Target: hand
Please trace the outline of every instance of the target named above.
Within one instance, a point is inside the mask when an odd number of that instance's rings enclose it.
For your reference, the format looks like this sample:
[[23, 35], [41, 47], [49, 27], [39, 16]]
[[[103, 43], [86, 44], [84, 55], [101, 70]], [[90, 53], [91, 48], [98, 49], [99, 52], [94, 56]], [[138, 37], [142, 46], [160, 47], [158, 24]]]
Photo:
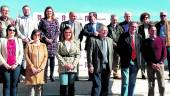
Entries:
[[36, 68], [32, 68], [32, 72], [34, 75], [38, 73], [38, 70]]
[[25, 41], [23, 42], [29, 43], [29, 38], [26, 38], [22, 40]]
[[96, 31], [95, 33], [94, 31], [94, 35], [97, 36], [100, 34]]
[[92, 66], [88, 68], [89, 72], [92, 73], [94, 72], [94, 67]]
[[152, 64], [152, 68], [155, 70], [160, 70], [160, 64]]
[[11, 65], [11, 69], [13, 70], [19, 65], [15, 64], [13, 65]]
[[11, 66], [7, 64], [4, 64], [4, 67], [7, 69], [11, 69]]
[[46, 38], [46, 40], [48, 43], [52, 43], [53, 40], [51, 39]]
[[37, 69], [37, 73], [40, 73], [42, 70], [43, 69], [39, 68]]

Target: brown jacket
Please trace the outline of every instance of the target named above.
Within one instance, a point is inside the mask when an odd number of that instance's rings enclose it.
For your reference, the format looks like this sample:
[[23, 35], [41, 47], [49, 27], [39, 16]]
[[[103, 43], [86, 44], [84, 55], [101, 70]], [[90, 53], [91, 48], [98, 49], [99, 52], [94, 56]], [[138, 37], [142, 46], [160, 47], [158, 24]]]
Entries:
[[[42, 84], [46, 83], [44, 81], [44, 71], [46, 64], [48, 56], [47, 49], [46, 45], [42, 43], [40, 43], [40, 46], [36, 46], [32, 44], [28, 44], [25, 49], [25, 56], [27, 64], [26, 71], [26, 80], [25, 80], [27, 85], [33, 85]], [[32, 74], [32, 68], [39, 68], [43, 70], [39, 73], [35, 75]]]

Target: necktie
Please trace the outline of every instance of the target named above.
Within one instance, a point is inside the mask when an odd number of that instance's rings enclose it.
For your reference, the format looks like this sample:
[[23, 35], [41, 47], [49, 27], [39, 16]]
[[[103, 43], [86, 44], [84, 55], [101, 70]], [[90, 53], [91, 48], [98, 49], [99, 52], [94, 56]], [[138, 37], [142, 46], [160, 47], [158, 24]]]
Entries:
[[134, 36], [131, 36], [131, 42], [132, 52], [131, 56], [132, 60], [135, 60], [136, 58], [136, 52], [135, 47]]

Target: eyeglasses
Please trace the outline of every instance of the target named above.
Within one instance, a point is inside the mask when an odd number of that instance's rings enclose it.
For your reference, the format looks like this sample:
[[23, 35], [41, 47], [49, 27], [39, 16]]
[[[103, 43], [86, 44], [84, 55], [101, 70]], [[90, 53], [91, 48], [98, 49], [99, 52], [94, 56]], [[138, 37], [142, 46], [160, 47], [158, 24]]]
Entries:
[[15, 32], [15, 29], [9, 29], [7, 30]]
[[159, 15], [162, 17], [166, 17], [166, 15]]

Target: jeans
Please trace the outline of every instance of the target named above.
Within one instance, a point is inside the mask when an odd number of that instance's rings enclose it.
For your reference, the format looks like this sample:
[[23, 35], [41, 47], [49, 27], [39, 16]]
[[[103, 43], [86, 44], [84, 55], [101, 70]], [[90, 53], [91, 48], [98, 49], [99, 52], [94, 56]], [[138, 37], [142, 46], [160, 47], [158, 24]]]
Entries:
[[122, 83], [121, 86], [121, 96], [134, 96], [134, 92], [136, 80], [137, 75], [138, 71], [137, 64], [132, 61], [131, 62], [129, 66], [129, 68], [121, 68]]
[[4, 80], [3, 81], [3, 96], [17, 96], [17, 86], [19, 79], [21, 66], [19, 66], [21, 65], [17, 66], [15, 70], [8, 70], [4, 68], [3, 69], [2, 75]]

